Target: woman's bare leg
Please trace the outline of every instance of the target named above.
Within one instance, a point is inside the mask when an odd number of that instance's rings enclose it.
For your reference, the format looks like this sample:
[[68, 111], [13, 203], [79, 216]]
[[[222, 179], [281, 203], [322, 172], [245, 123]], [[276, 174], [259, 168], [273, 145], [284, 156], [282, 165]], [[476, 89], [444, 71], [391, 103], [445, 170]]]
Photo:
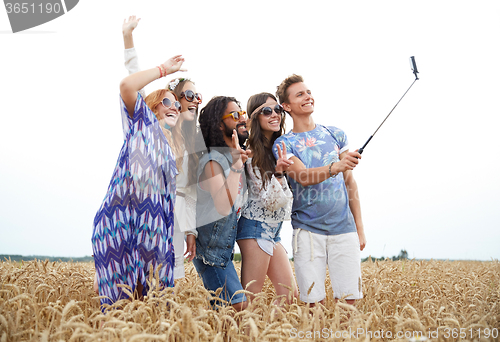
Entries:
[[[241, 283], [243, 288], [253, 293], [257, 293], [261, 292], [263, 287], [268, 268], [270, 262], [271, 256], [264, 252], [259, 246], [256, 239], [243, 239], [237, 241], [240, 248], [242, 258], [241, 275]], [[256, 281], [246, 287], [252, 280]]]
[[[294, 298], [298, 297], [298, 292], [297, 287], [291, 266], [288, 257], [284, 248], [281, 243], [277, 243], [274, 249], [273, 256], [271, 257], [267, 273], [275, 288], [277, 295], [285, 295], [286, 303], [292, 303]], [[290, 290], [279, 284], [283, 284], [291, 288], [292, 288], [292, 298], [290, 298]]]

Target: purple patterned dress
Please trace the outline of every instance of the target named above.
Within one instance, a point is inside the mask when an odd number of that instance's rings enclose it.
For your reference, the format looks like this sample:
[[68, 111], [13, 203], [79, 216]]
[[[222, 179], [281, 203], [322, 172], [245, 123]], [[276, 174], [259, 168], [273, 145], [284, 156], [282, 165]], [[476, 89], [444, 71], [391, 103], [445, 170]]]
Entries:
[[174, 251], [173, 246], [173, 230], [174, 220], [173, 211], [176, 191], [175, 182], [177, 171], [174, 157], [170, 147], [154, 114], [138, 93], [132, 120], [129, 115], [124, 103], [120, 97], [124, 137], [124, 142], [110, 183], [104, 200], [95, 217], [92, 238], [93, 251], [99, 288], [99, 295], [108, 297], [101, 299], [101, 309], [105, 310], [104, 304], [112, 304], [118, 300], [129, 298], [117, 284], [127, 284], [134, 292], [137, 282], [144, 286], [143, 295], [147, 294], [148, 286], [146, 280], [149, 275], [151, 265], [153, 272], [158, 272], [162, 287], [173, 286]]

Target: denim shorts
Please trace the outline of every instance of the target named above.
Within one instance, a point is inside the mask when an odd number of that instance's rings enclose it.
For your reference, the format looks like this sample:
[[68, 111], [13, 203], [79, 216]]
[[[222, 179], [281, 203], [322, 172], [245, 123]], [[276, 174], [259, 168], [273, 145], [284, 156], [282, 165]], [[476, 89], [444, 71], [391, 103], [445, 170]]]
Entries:
[[207, 290], [216, 292], [218, 288], [222, 288], [222, 291], [219, 295], [220, 298], [230, 303], [231, 305], [246, 301], [246, 296], [242, 293], [234, 294], [236, 292], [243, 289], [238, 276], [236, 270], [232, 261], [230, 261], [224, 269], [218, 267], [205, 264], [202, 260], [196, 258], [192, 261], [198, 273], [202, 279], [204, 286]]
[[273, 249], [275, 244], [281, 241], [280, 233], [282, 225], [282, 222], [278, 223], [267, 223], [259, 221], [248, 219], [244, 217], [241, 217], [238, 222], [237, 236], [235, 240], [250, 239], [256, 239], [261, 249], [268, 254], [272, 256], [273, 254]]

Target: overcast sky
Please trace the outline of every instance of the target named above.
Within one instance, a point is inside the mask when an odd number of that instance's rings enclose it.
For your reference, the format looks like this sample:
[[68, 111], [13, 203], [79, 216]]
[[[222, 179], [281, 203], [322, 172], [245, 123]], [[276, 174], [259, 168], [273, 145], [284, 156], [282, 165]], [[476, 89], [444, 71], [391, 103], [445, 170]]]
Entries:
[[[246, 107], [247, 97], [259, 92], [274, 92], [281, 80], [293, 73], [301, 74], [315, 97], [314, 122], [339, 127], [347, 133], [351, 150], [359, 148], [374, 131], [414, 80], [408, 60], [414, 55], [420, 72], [420, 78], [367, 147], [354, 174], [359, 188], [367, 245], [361, 256], [394, 256], [405, 248], [411, 258], [492, 260], [500, 258], [500, 198], [498, 135], [499, 113], [500, 1], [249, 1], [245, 3], [238, 1], [106, 1], [84, 0], [65, 15], [50, 22], [23, 32], [12, 34], [4, 6], [0, 10], [0, 42], [1, 46], [0, 81], [2, 132], [0, 136], [0, 254], [42, 255], [79, 257], [92, 254], [91, 241], [92, 221], [104, 197], [123, 141], [118, 98], [120, 80], [127, 75], [123, 65], [122, 21], [132, 13], [142, 18], [134, 36], [142, 69], [154, 67], [175, 54], [183, 54], [189, 71], [182, 75], [193, 78], [206, 103], [214, 95], [234, 96]], [[288, 221], [282, 231], [283, 243], [291, 255], [291, 226]], [[161, 79], [146, 87], [146, 93], [165, 86], [167, 79]], [[292, 120], [287, 117], [287, 129], [292, 128]]]

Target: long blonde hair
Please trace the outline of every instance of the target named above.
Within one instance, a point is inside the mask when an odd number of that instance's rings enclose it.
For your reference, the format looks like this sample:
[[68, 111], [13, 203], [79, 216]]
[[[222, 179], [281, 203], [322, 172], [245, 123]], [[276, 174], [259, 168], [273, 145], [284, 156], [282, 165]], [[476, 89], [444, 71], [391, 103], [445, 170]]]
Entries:
[[[183, 157], [184, 155], [183, 150], [184, 142], [180, 130], [176, 130], [177, 125], [173, 127], [171, 131], [165, 128], [161, 125], [162, 130], [176, 158], [176, 165], [178, 170], [182, 172]], [[172, 91], [165, 89], [158, 89], [149, 94], [145, 99], [146, 104], [152, 111], [155, 115], [158, 121], [160, 120], [158, 110], [157, 108], [161, 103], [167, 92], [172, 94], [177, 101], [178, 97]]]

